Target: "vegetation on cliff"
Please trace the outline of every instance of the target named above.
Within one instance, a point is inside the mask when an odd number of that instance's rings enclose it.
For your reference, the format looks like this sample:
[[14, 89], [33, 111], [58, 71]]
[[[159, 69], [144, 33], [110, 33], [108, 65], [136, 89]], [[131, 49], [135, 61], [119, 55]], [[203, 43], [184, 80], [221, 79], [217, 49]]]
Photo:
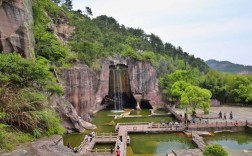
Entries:
[[[48, 66], [44, 64], [28, 59], [21, 58], [19, 55], [12, 53], [8, 54], [0, 54], [0, 124], [0, 139], [1, 141], [0, 148], [7, 149], [12, 149], [13, 144], [21, 142], [32, 139], [34, 137], [40, 137], [46, 135], [50, 135], [59, 133], [61, 134], [65, 131], [60, 125], [60, 121], [55, 112], [51, 110], [47, 100], [48, 96], [53, 93], [62, 93], [62, 88], [57, 85], [55, 79], [49, 70]], [[13, 136], [17, 135], [17, 137]]]

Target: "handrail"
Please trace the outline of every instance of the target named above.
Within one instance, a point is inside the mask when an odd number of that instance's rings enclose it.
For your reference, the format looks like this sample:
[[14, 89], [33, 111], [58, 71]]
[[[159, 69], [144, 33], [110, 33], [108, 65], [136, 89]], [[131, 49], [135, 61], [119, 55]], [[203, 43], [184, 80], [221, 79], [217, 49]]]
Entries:
[[220, 122], [216, 121], [215, 123], [211, 122], [213, 123], [192, 123], [188, 124], [188, 128], [190, 129], [191, 128], [199, 128], [210, 127], [208, 128], [213, 127], [211, 128], [218, 127], [238, 127], [245, 126], [249, 125], [249, 123], [245, 121], [246, 122], [242, 121], [237, 121], [231, 122], [233, 121], [229, 122], [228, 121]]

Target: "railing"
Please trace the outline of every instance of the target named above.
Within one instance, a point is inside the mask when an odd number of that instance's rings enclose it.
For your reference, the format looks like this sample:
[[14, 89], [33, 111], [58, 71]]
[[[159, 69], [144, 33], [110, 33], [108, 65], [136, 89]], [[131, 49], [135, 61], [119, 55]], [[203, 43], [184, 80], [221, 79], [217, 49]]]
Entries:
[[134, 122], [130, 123], [117, 123], [117, 125], [148, 125], [150, 123], [148, 122]]
[[106, 138], [113, 137], [117, 137], [118, 134], [116, 133], [111, 133], [113, 132], [109, 133], [97, 133], [95, 137], [98, 138]]
[[100, 154], [98, 155], [102, 154], [109, 155], [114, 155], [115, 151], [114, 148], [112, 153], [111, 154], [111, 149], [107, 148], [100, 149], [94, 148], [96, 149], [93, 149], [89, 152], [94, 155]]
[[119, 126], [122, 126], [131, 125], [129, 126], [134, 125], [149, 125], [149, 122], [135, 122], [131, 123], [117, 123], [117, 125], [115, 127], [115, 131], [116, 133], [119, 129]]
[[126, 128], [128, 132], [142, 132], [159, 131], [181, 131], [185, 130], [185, 125], [183, 124], [165, 124], [155, 123], [151, 123], [148, 125], [139, 125], [127, 126]]
[[190, 129], [201, 128], [216, 128], [231, 127], [237, 127], [246, 126], [252, 123], [247, 124], [249, 123], [245, 121], [246, 122], [242, 121], [236, 121], [232, 122], [224, 121], [225, 122], [205, 123], [192, 123], [188, 124], [188, 128]]
[[96, 134], [95, 138], [96, 142], [115, 142], [117, 138], [118, 134], [116, 133], [99, 133], [101, 134]]

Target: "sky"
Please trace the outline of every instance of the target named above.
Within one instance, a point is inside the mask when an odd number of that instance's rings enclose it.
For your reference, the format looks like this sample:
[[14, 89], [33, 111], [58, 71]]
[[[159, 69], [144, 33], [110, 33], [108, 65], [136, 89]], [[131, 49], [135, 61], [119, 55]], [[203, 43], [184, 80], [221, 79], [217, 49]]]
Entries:
[[152, 33], [160, 37], [164, 43], [168, 42], [176, 46], [180, 46], [186, 52], [204, 60], [215, 59], [221, 61], [229, 61], [235, 63], [246, 65], [252, 65], [252, 0], [73, 0], [73, 9], [75, 10], [79, 9], [85, 12], [85, 7], [91, 7], [93, 14], [92, 19], [100, 15], [106, 15], [115, 18], [119, 24], [134, 28], [141, 28], [148, 34]]

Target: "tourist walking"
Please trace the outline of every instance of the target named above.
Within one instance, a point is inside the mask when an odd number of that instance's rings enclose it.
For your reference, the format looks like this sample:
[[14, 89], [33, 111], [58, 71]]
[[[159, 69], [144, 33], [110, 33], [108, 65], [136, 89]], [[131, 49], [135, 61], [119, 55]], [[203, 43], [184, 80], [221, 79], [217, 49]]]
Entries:
[[230, 118], [232, 121], [233, 117], [233, 114], [231, 110], [230, 114]]
[[117, 156], [120, 156], [120, 151], [121, 153], [120, 148], [118, 145], [116, 152]]
[[219, 114], [219, 118], [222, 119], [222, 112], [220, 110]]
[[223, 120], [226, 120], [226, 113], [224, 113]]

